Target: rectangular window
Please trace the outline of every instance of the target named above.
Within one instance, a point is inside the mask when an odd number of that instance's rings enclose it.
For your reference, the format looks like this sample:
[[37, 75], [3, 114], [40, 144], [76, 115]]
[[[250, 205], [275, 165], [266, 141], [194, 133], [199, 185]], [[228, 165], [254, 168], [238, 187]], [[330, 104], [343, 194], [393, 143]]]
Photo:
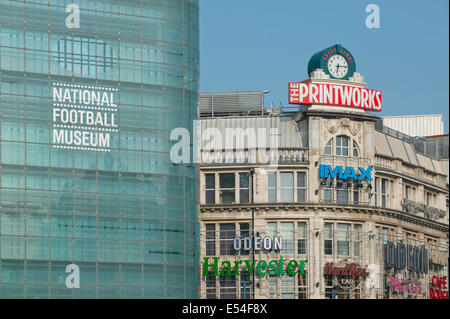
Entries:
[[286, 275], [281, 276], [281, 299], [294, 299], [295, 295], [294, 294], [295, 280], [295, 276], [289, 276], [288, 274], [284, 274]]
[[294, 252], [294, 223], [290, 222], [281, 222], [280, 225], [280, 235], [282, 238], [282, 248], [281, 253], [284, 254], [293, 254]]
[[345, 136], [338, 136], [336, 139], [336, 155], [339, 156], [348, 156], [349, 154], [349, 138]]
[[205, 174], [205, 190], [206, 200], [206, 204], [215, 204], [215, 174]]
[[298, 254], [307, 254], [307, 223], [305, 222], [299, 222], [297, 226], [298, 226], [298, 232], [297, 230], [298, 238]]
[[269, 294], [269, 299], [277, 299], [278, 281], [278, 277], [276, 276], [268, 276]]
[[206, 224], [206, 256], [215, 256], [216, 254], [216, 249], [215, 230], [215, 224]]
[[206, 299], [216, 299], [216, 277], [214, 276], [207, 276], [206, 279]]
[[298, 273], [298, 299], [307, 299], [307, 292], [308, 288], [307, 277], [307, 273], [305, 270], [304, 274], [302, 274]]
[[333, 224], [329, 223], [325, 223], [324, 228], [324, 250], [326, 255], [332, 255], [333, 253]]
[[276, 172], [272, 172], [268, 173], [268, 200], [270, 203], [274, 203], [277, 202], [277, 176]]
[[379, 178], [375, 178], [375, 206], [378, 206], [378, 188]]
[[294, 176], [292, 172], [281, 172], [280, 175], [280, 201], [283, 202], [293, 202], [294, 198], [293, 199]]
[[233, 241], [235, 237], [235, 224], [220, 224], [220, 255], [233, 255], [237, 254], [233, 247]]
[[354, 256], [359, 257], [360, 255], [360, 247], [361, 235], [361, 231], [362, 225], [358, 224], [355, 224], [354, 226], [353, 237], [354, 255]]
[[337, 184], [337, 203], [341, 204], [345, 204], [348, 203], [348, 195], [347, 182], [338, 181]]
[[339, 224], [338, 222], [337, 227], [337, 247], [338, 255], [341, 256], [349, 256], [349, 242], [350, 244], [349, 237], [350, 225], [348, 224]]
[[[220, 285], [220, 299], [236, 299], [236, 277], [234, 274], [231, 276], [224, 276], [226, 277], [221, 276], [219, 281]], [[231, 271], [234, 273], [234, 270]]]
[[405, 187], [405, 199], [408, 200], [409, 200], [411, 191], [411, 187], [407, 185]]
[[356, 205], [358, 205], [360, 200], [360, 184], [354, 184], [353, 187], [354, 185], [353, 194], [353, 203]]
[[386, 208], [388, 204], [388, 195], [387, 193], [388, 189], [388, 185], [389, 181], [386, 179], [382, 179], [381, 182], [381, 203], [383, 208]]
[[249, 178], [250, 174], [248, 173], [239, 173], [239, 187], [240, 203], [249, 203]]
[[248, 271], [241, 271], [240, 280], [240, 289], [241, 287], [240, 295], [241, 293], [240, 298], [243, 299], [250, 299], [252, 296], [252, 290], [251, 292], [252, 286], [251, 279], [249, 274]]
[[297, 202], [302, 203], [306, 203], [306, 172], [298, 172], [297, 175]]
[[223, 204], [231, 204], [235, 202], [235, 174], [233, 173], [225, 173], [223, 174], [219, 174], [220, 186], [220, 203]]

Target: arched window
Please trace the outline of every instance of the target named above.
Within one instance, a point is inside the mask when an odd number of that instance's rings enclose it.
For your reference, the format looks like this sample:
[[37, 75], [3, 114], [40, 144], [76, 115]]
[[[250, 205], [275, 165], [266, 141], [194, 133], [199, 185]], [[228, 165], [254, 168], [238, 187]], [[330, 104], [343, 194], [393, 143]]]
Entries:
[[334, 155], [332, 154], [333, 152], [333, 139], [330, 139], [325, 147], [324, 151], [324, 155]]
[[341, 135], [336, 137], [336, 156], [349, 156], [349, 137]]
[[357, 144], [354, 140], [353, 142], [353, 157], [359, 157], [359, 153]]

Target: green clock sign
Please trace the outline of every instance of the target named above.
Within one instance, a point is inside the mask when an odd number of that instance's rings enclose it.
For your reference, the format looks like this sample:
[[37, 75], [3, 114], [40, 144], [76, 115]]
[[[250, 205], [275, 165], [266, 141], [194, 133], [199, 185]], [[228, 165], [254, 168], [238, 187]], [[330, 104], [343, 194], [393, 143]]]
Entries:
[[313, 55], [310, 60], [308, 64], [308, 75], [313, 71], [318, 68], [322, 69], [325, 73], [330, 75], [331, 78], [336, 79], [347, 80], [353, 75], [356, 70], [356, 66], [355, 61], [351, 53], [340, 45], [336, 44]]

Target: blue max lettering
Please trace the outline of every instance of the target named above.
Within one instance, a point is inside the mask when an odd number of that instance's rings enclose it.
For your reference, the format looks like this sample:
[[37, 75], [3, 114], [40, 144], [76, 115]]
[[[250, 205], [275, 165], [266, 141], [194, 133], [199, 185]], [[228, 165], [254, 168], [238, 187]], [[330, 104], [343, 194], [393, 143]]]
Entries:
[[374, 181], [370, 174], [372, 172], [373, 168], [366, 169], [362, 167], [358, 167], [361, 174], [358, 176], [354, 168], [352, 167], [346, 167], [344, 171], [343, 166], [337, 166], [333, 169], [330, 165], [320, 165], [320, 178], [327, 178], [330, 176], [331, 178], [346, 179], [351, 178], [355, 180], [361, 181], [365, 179], [370, 181]]

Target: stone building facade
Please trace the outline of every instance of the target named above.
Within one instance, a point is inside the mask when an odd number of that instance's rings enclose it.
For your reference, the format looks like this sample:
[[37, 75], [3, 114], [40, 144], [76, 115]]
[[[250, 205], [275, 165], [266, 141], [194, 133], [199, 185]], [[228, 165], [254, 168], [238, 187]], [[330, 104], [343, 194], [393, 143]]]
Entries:
[[[448, 272], [448, 235], [449, 231], [448, 188], [446, 173], [438, 160], [423, 155], [414, 150], [413, 145], [375, 129], [376, 116], [364, 110], [333, 106], [312, 105], [299, 108], [298, 112], [262, 112], [258, 114], [237, 115], [233, 114], [201, 118], [202, 141], [200, 171], [200, 254], [201, 298], [373, 298], [429, 298], [433, 276], [446, 277]], [[260, 272], [251, 269], [252, 260], [277, 260], [280, 269], [280, 258], [287, 262], [291, 260], [307, 260], [303, 273], [272, 275], [263, 266]], [[223, 260], [231, 261], [232, 276], [204, 276], [206, 261], [211, 272], [214, 257], [218, 257], [219, 269]], [[309, 81], [364, 86], [361, 76], [345, 81], [326, 78], [312, 74]], [[264, 237], [281, 238], [282, 249], [264, 249]], [[396, 248], [405, 244], [405, 261], [400, 260], [400, 265], [389, 265], [396, 257]], [[257, 239], [251, 249], [244, 249], [243, 240], [248, 237]], [[392, 260], [385, 257], [390, 254], [395, 254]], [[250, 269], [243, 261], [249, 260]], [[236, 266], [240, 268], [239, 275], [235, 271]]]

